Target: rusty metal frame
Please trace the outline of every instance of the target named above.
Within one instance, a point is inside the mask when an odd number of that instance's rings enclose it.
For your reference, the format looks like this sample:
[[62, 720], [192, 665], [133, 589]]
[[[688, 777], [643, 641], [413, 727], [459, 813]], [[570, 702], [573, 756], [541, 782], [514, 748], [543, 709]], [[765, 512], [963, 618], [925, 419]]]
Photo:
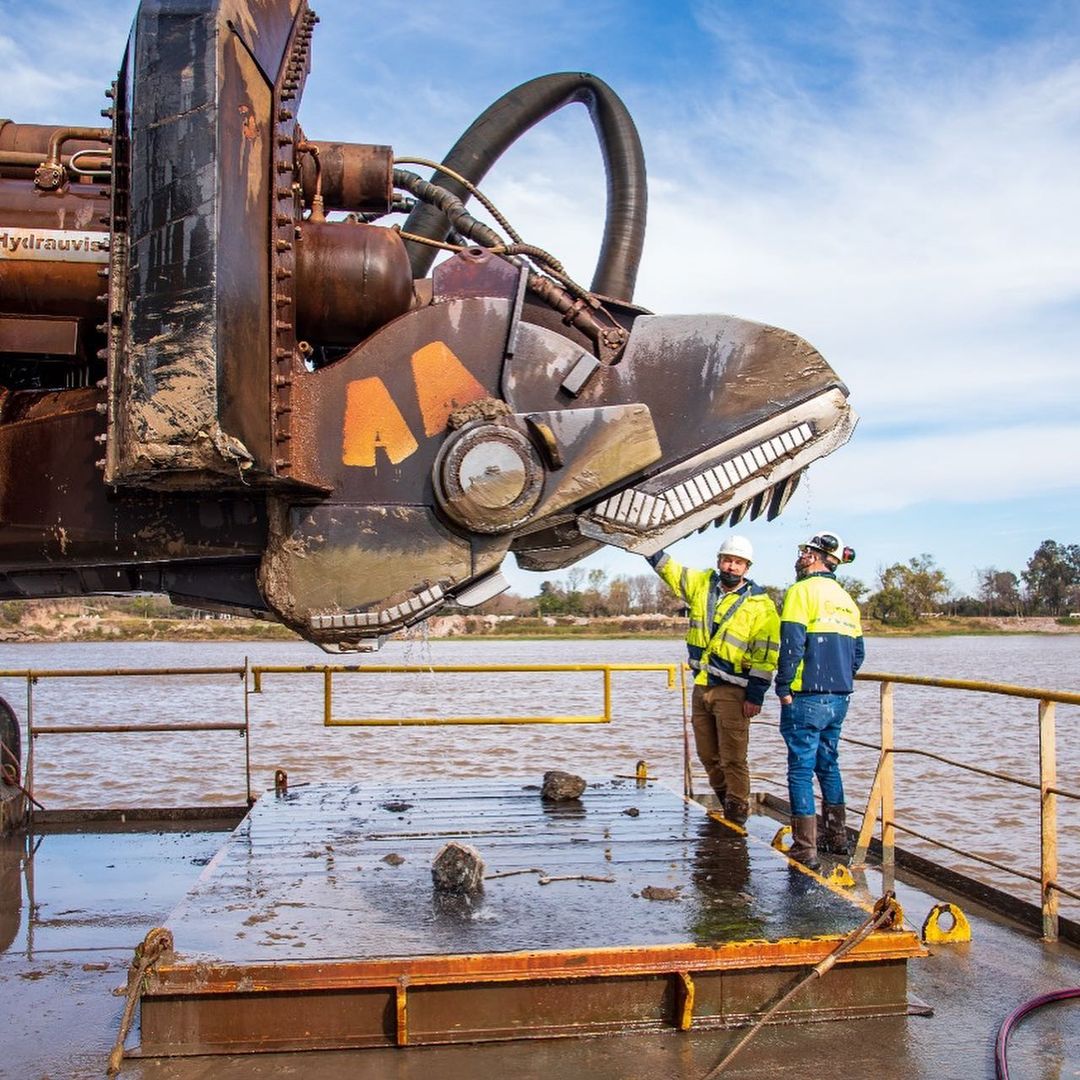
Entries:
[[[790, 979], [792, 970], [815, 965], [830, 954], [843, 935], [827, 935], [808, 939], [750, 940], [710, 946], [682, 943], [672, 945], [410, 957], [281, 964], [231, 965], [163, 960], [148, 976], [142, 998], [142, 1055], [206, 1053], [355, 1046], [405, 1046], [491, 1039], [534, 1038], [630, 1029], [706, 1029], [744, 1023], [750, 1013], [736, 1007], [741, 995], [724, 993], [724, 978], [749, 978], [756, 995], [765, 997]], [[823, 1006], [809, 997], [778, 1019], [824, 1019], [855, 1015], [907, 1014], [911, 1009], [896, 971], [909, 958], [928, 955], [915, 932], [904, 930], [873, 933], [840, 963], [846, 968], [880, 969], [882, 996], [869, 1006]], [[516, 987], [523, 993], [543, 995], [555, 984], [567, 1006], [559, 1023], [540, 1017], [517, 1024], [498, 1010], [485, 1010], [483, 988]], [[576, 1009], [572, 1001], [579, 988], [586, 1000], [596, 985], [620, 987], [637, 1002], [649, 1002], [655, 1012], [614, 1021]], [[299, 1018], [313, 1009], [323, 1014], [324, 1030], [308, 1030], [302, 1023], [291, 1032], [269, 1024], [253, 1029], [249, 1019], [262, 1016], [271, 1001]], [[455, 1026], [441, 1031], [423, 1023], [425, 1001], [442, 992], [454, 992]], [[238, 1009], [248, 1021], [240, 1030], [233, 1027], [228, 1013]], [[348, 1024], [334, 1032], [333, 1013], [348, 1016]], [[201, 1021], [213, 1015], [217, 1034], [208, 1034]], [[473, 991], [471, 1006], [461, 1011]]]
[[[807, 938], [753, 939], [708, 945], [681, 942], [673, 944], [494, 953], [384, 957], [363, 960], [319, 961], [306, 963], [214, 964], [205, 960], [160, 962], [148, 981], [148, 996], [193, 991], [208, 995], [243, 992], [268, 992], [288, 989], [397, 988], [404, 978], [411, 987], [524, 981], [538, 978], [568, 980], [600, 976], [656, 974], [675, 975], [684, 972], [749, 970], [761, 967], [812, 966], [826, 958], [846, 935], [830, 934]], [[906, 959], [929, 955], [914, 930], [875, 931], [847, 955], [842, 963]]]
[[271, 416], [274, 448], [273, 469], [275, 476], [290, 477], [293, 472], [292, 382], [297, 371], [302, 369], [302, 357], [296, 336], [295, 243], [300, 231], [303, 207], [295, 152], [299, 131], [295, 116], [310, 67], [310, 46], [317, 17], [304, 1], [300, 3], [290, 35], [285, 60], [274, 84], [272, 105], [273, 129], [270, 232], [272, 239], [270, 254], [273, 279], [272, 300], [269, 310], [272, 350]]

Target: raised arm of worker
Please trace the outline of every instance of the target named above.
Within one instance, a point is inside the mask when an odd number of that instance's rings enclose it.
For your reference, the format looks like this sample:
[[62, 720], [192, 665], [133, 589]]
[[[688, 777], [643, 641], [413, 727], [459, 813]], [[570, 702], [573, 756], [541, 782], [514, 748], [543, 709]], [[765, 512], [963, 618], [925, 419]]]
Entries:
[[649, 563], [675, 596], [685, 604], [689, 612], [689, 621], [685, 639], [689, 666], [695, 673], [700, 673], [703, 655], [707, 646], [711, 629], [708, 625], [710, 608], [709, 594], [713, 587], [714, 572], [710, 569], [700, 570], [686, 567], [673, 558], [664, 550], [647, 557]]
[[673, 593], [690, 607], [695, 596], [702, 592], [707, 591], [712, 583], [713, 573], [711, 569], [700, 570], [686, 567], [672, 557], [665, 550], [646, 557], [648, 562]]

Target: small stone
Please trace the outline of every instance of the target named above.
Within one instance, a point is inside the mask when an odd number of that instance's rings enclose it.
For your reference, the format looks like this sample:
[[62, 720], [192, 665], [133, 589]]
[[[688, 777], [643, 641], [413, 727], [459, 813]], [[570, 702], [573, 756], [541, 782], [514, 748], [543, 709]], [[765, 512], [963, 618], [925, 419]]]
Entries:
[[392, 852], [383, 857], [381, 861], [392, 866], [398, 866], [405, 862], [405, 858], [398, 853]]
[[402, 801], [389, 801], [380, 805], [383, 809], [396, 814], [400, 814], [412, 808], [413, 804]]
[[678, 900], [681, 887], [670, 888], [651, 886], [647, 886], [641, 890], [641, 896], [646, 899], [660, 901], [673, 901]]
[[568, 801], [580, 798], [586, 787], [586, 781], [581, 777], [559, 770], [551, 770], [544, 773], [541, 795], [543, 799], [554, 801]]
[[471, 846], [449, 841], [437, 854], [432, 865], [432, 873], [434, 888], [439, 892], [461, 894], [479, 893], [483, 888], [484, 860], [478, 851]]
[[640, 814], [640, 810], [636, 807], [629, 807], [623, 811], [623, 815], [624, 814], [631, 817], [638, 817]]

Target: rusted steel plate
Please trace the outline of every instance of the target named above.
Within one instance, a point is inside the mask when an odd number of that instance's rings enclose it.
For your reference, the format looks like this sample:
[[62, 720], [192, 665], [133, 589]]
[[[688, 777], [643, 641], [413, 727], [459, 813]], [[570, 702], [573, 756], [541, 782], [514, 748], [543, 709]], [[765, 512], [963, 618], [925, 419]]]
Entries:
[[[521, 981], [539, 978], [582, 979], [593, 976], [621, 976], [702, 971], [758, 969], [763, 966], [782, 967], [815, 966], [842, 940], [837, 937], [776, 942], [745, 942], [706, 947], [680, 945], [602, 950], [582, 950], [412, 958], [391, 957], [359, 961], [234, 965], [176, 962], [159, 964], [149, 984], [152, 993], [195, 992], [201, 994], [227, 994], [254, 988], [263, 991], [393, 987], [404, 977], [412, 987]], [[903, 959], [924, 954], [913, 932], [874, 934], [847, 956], [842, 964]]]
[[[544, 803], [536, 785], [466, 781], [385, 788], [327, 783], [262, 797], [168, 920], [177, 946], [149, 978], [142, 1004], [144, 1052], [180, 1053], [298, 1046], [373, 1046], [622, 1030], [676, 1025], [687, 975], [698, 984], [692, 1024], [737, 1022], [820, 959], [866, 917], [863, 909], [789, 865], [785, 857], [657, 786], [610, 780], [589, 787], [579, 802]], [[912, 931], [875, 932], [830, 977], [792, 1002], [792, 1014], [810, 1017], [905, 1011], [905, 959], [924, 953]], [[490, 875], [543, 870], [550, 877], [575, 879], [544, 884], [538, 872], [488, 877], [481, 898], [443, 898], [432, 893], [430, 867], [435, 853], [451, 838], [477, 847]], [[647, 900], [645, 889], [678, 890], [674, 900]]]
[[0, 319], [0, 352], [40, 355], [74, 356], [77, 352], [78, 336], [78, 319], [36, 317], [18, 317], [3, 315]]
[[433, 502], [430, 476], [437, 453], [444, 440], [451, 409], [487, 397], [498, 398], [503, 355], [512, 313], [511, 300], [473, 297], [419, 309], [411, 317], [390, 324], [335, 364], [315, 372], [297, 373], [294, 380], [293, 465], [333, 488], [336, 501], [368, 504], [412, 505]]
[[[51, 571], [105, 564], [110, 571], [123, 564], [170, 560], [180, 551], [193, 558], [241, 556], [259, 551], [265, 542], [266, 526], [263, 505], [251, 496], [178, 500], [157, 494], [115, 495], [102, 485], [92, 454], [75, 449], [92, 447], [94, 436], [103, 430], [104, 422], [97, 409], [103, 394], [93, 388], [46, 392], [16, 392], [6, 397], [0, 431], [0, 458], [17, 464], [0, 494], [0, 517], [6, 526], [0, 535], [0, 555], [7, 567], [39, 568], [45, 558]], [[70, 490], [82, 493], [77, 501], [64, 496]], [[51, 477], [51, 484], [41, 483], [41, 470]]]
[[[401, 990], [343, 989], [310, 994], [287, 993], [151, 998], [143, 999], [141, 1055], [171, 1055], [323, 1048], [370, 1048], [655, 1031], [677, 1027], [679, 993], [677, 980], [669, 976], [645, 975], [633, 977], [579, 979], [569, 983], [539, 980], [501, 985], [405, 986], [407, 1024], [402, 1028], [396, 1006]], [[840, 970], [831, 989], [823, 980], [795, 997], [773, 1022], [807, 1021], [904, 1014], [906, 977], [902, 963]], [[793, 971], [779, 968], [739, 974], [717, 972], [695, 978], [698, 989], [691, 1028], [706, 1030], [744, 1023], [790, 985]]]

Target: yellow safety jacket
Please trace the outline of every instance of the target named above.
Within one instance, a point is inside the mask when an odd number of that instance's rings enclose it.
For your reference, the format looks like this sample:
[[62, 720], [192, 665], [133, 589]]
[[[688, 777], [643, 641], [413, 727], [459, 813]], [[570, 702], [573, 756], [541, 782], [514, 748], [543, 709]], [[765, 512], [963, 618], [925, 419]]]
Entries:
[[831, 573], [818, 572], [801, 579], [790, 587], [785, 596], [781, 618], [781, 646], [776, 691], [781, 698], [790, 693], [847, 694], [852, 692], [854, 675], [862, 664], [865, 653], [860, 614], [856, 604]]
[[777, 665], [780, 633], [779, 618], [774, 602], [761, 587], [749, 581], [735, 591], [723, 592], [717, 571], [687, 569], [665, 553], [660, 553], [653, 565], [658, 574], [689, 609], [689, 625], [686, 638], [690, 667], [696, 672], [695, 683], [702, 685], [732, 684], [745, 688], [747, 701], [761, 705]]

